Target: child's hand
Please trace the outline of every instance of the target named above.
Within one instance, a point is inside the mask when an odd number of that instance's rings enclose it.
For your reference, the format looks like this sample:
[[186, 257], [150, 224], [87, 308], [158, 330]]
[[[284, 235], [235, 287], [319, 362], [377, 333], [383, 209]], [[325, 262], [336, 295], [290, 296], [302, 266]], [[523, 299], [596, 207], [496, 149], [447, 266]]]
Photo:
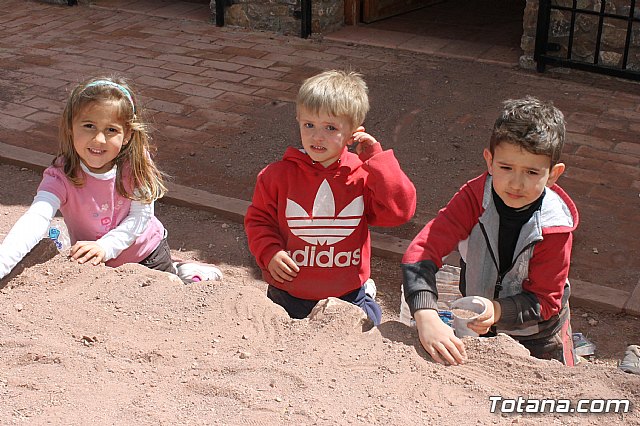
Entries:
[[500, 306], [498, 302], [489, 300], [488, 298], [479, 297], [484, 303], [487, 307], [485, 313], [480, 316], [473, 321], [468, 324], [468, 328], [481, 335], [487, 333], [492, 325], [493, 325], [499, 320], [501, 312]]
[[414, 317], [421, 344], [424, 348], [435, 361], [441, 364], [457, 365], [465, 362], [467, 357], [464, 345], [462, 341], [454, 335], [453, 329], [447, 325], [440, 319], [436, 310], [432, 309], [422, 309], [415, 312]]
[[365, 128], [363, 126], [359, 126], [353, 134], [349, 142], [348, 140], [348, 145], [353, 145], [351, 144], [357, 143], [356, 150], [356, 154], [360, 155], [363, 151], [364, 152], [374, 144], [379, 143], [374, 137], [369, 134], [365, 132]]
[[291, 258], [284, 250], [281, 250], [276, 253], [268, 264], [267, 268], [274, 280], [281, 283], [285, 281], [292, 281], [297, 276], [297, 272], [299, 272], [299, 268]]
[[88, 262], [95, 266], [102, 262], [106, 253], [96, 241], [79, 241], [70, 248], [71, 259], [81, 264]]

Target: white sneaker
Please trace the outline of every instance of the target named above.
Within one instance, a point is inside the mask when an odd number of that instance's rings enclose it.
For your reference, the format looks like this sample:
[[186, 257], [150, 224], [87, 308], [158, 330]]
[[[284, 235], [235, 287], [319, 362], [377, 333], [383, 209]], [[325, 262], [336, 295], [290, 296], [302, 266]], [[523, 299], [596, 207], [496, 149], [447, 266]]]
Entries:
[[183, 281], [188, 282], [211, 281], [222, 281], [223, 275], [220, 269], [214, 266], [205, 264], [184, 262], [177, 262], [173, 264], [176, 269], [176, 273]]
[[367, 294], [371, 299], [375, 299], [376, 293], [377, 295], [377, 290], [375, 282], [370, 278], [369, 279], [365, 281], [363, 285], [366, 296]]
[[623, 359], [620, 363], [618, 367], [621, 370], [628, 373], [636, 374], [640, 374], [640, 345], [629, 345], [627, 348]]

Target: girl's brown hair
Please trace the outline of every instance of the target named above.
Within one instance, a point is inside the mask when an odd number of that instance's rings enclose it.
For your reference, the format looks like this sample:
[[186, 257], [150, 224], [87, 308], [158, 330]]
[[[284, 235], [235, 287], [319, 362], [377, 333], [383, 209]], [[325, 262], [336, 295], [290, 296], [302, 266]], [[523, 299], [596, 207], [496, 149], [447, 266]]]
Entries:
[[[67, 100], [60, 123], [59, 145], [58, 152], [53, 161], [53, 166], [62, 167], [66, 176], [77, 186], [83, 186], [83, 173], [80, 166], [81, 160], [74, 147], [73, 138], [73, 123], [74, 119], [82, 109], [95, 102], [113, 102], [118, 109], [118, 114], [124, 124], [125, 132], [131, 131], [131, 137], [128, 143], [123, 145], [120, 152], [114, 160], [114, 164], [117, 165], [116, 186], [118, 193], [130, 199], [149, 203], [160, 198], [166, 193], [167, 189], [164, 183], [164, 175], [156, 166], [151, 156], [151, 150], [155, 150], [150, 144], [150, 137], [146, 125], [140, 120], [140, 110], [135, 94], [125, 79], [119, 77], [107, 78], [91, 78], [76, 86]], [[131, 171], [131, 186], [133, 193], [128, 192], [123, 181], [123, 172], [126, 165]]]

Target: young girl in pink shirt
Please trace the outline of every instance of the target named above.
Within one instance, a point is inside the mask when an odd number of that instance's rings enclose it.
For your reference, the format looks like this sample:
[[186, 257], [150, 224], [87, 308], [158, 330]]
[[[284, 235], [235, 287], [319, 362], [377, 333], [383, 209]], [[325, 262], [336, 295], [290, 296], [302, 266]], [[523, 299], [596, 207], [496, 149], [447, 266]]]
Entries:
[[15, 224], [0, 246], [0, 278], [6, 276], [15, 266], [45, 235], [56, 212], [60, 210], [68, 229], [71, 242], [70, 260], [95, 265], [102, 263], [114, 267], [127, 263], [139, 263], [150, 268], [176, 274], [185, 281], [220, 280], [223, 274], [215, 266], [192, 263], [179, 263], [172, 260], [164, 227], [154, 215], [154, 202], [166, 193], [162, 174], [151, 159], [148, 130], [141, 120], [136, 97], [126, 82], [118, 78], [92, 78], [77, 86], [72, 92], [67, 102], [61, 119], [59, 150], [51, 166], [46, 169], [33, 202], [28, 210]]

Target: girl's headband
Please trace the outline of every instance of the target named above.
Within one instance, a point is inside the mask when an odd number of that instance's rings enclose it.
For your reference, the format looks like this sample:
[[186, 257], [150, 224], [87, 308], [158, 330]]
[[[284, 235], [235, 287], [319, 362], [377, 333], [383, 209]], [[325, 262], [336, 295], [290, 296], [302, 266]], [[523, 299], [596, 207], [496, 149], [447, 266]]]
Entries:
[[129, 90], [123, 86], [117, 83], [107, 80], [97, 80], [85, 85], [85, 89], [92, 87], [99, 86], [106, 86], [113, 87], [117, 89], [122, 92], [129, 101], [135, 113], [135, 105], [133, 99]]

